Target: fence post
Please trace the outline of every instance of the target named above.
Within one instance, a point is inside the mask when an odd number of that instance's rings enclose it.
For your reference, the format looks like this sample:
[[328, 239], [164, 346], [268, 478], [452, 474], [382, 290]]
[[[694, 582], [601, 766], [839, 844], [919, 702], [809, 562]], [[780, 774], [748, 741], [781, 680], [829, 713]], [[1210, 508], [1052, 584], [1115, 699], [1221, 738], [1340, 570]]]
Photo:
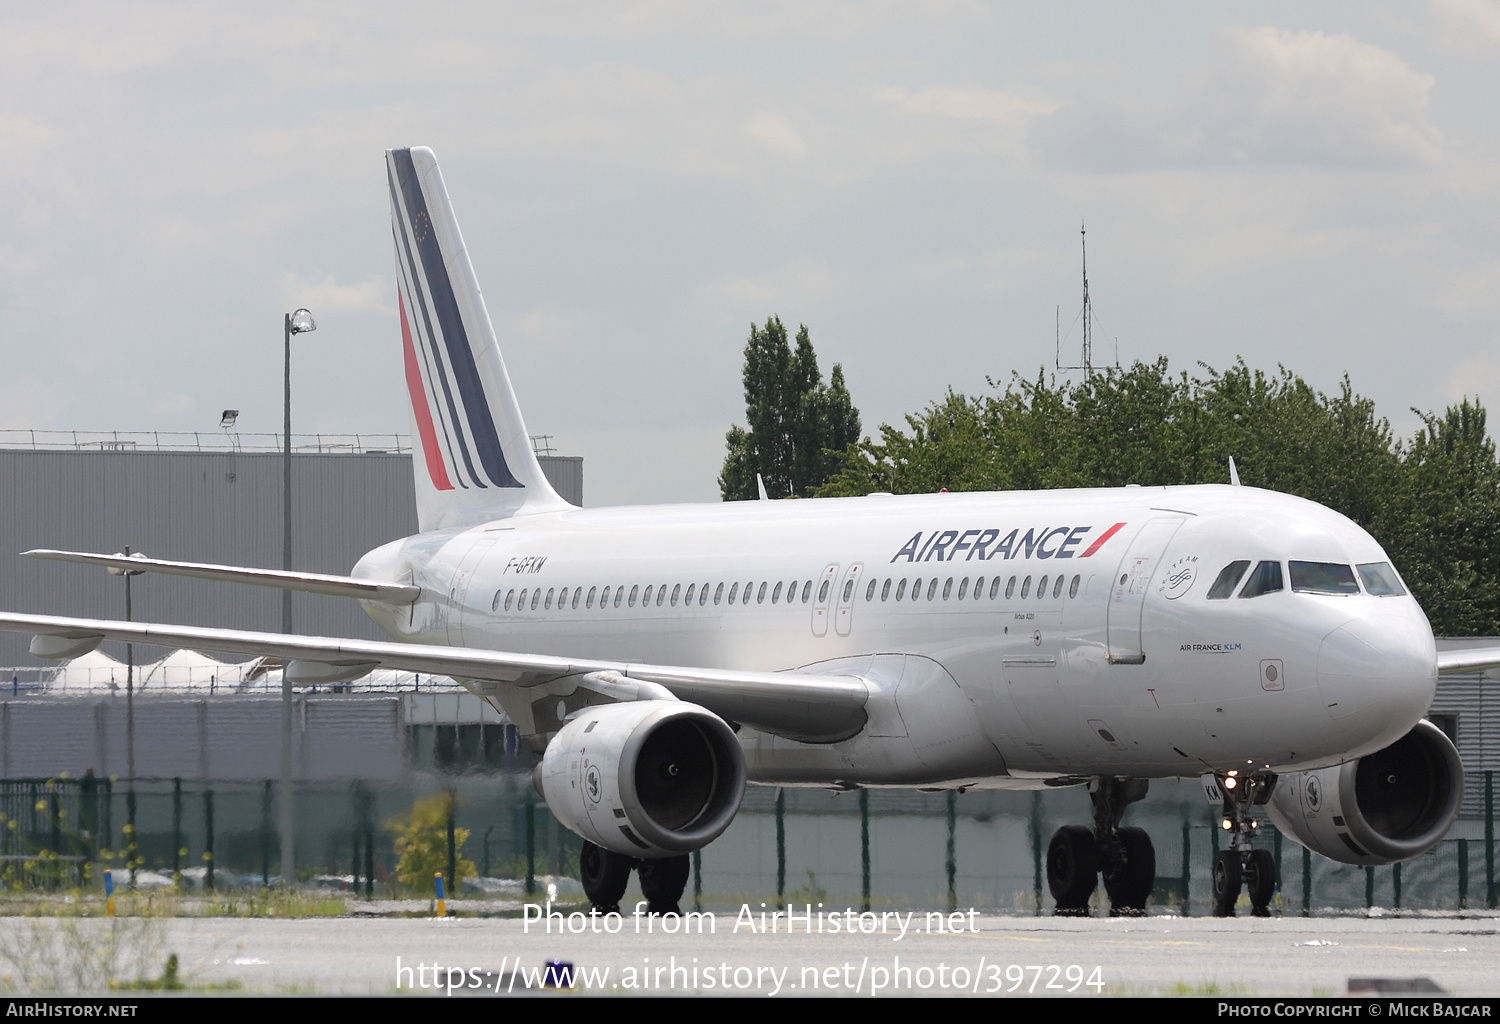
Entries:
[[861, 788], [858, 796], [861, 824], [862, 903], [862, 911], [870, 910], [871, 882], [869, 842], [869, 794], [867, 789]]
[[205, 892], [210, 891], [214, 888], [214, 795], [212, 789], [204, 789], [204, 800], [205, 853], [204, 851], [205, 871], [204, 888]]
[[1311, 852], [1307, 847], [1303, 847], [1302, 854], [1302, 865], [1303, 869], [1302, 888], [1303, 916], [1311, 916], [1311, 897], [1312, 871]]
[[182, 841], [182, 818], [183, 810], [181, 777], [173, 777], [173, 849], [172, 858], [174, 885], [180, 885], [180, 875], [182, 868], [181, 859], [184, 849]]
[[528, 792], [525, 805], [526, 861], [525, 891], [529, 895], [536, 893], [535, 868], [535, 803]]
[[1468, 903], [1468, 840], [1461, 837], [1458, 841], [1458, 906], [1460, 910], [1467, 909]]
[[784, 789], [778, 786], [775, 803], [775, 818], [777, 849], [777, 908], [784, 908], [785, 877], [786, 871], [784, 815]]
[[1495, 878], [1494, 832], [1493, 783], [1493, 770], [1485, 770], [1485, 847], [1486, 869], [1486, 899], [1488, 908], [1495, 909], [1497, 904]]
[[[457, 878], [456, 863], [455, 828], [456, 802], [456, 795], [451, 789], [448, 793], [447, 806], [446, 835], [447, 847], [447, 876], [449, 887], [453, 886]], [[455, 890], [455, 898], [458, 896]]]
[[260, 847], [263, 888], [269, 886], [269, 870], [272, 800], [272, 790], [273, 782], [269, 779], [265, 779], [263, 784], [262, 799], [262, 810], [260, 834]]
[[1042, 913], [1043, 901], [1042, 851], [1041, 842], [1042, 818], [1042, 800], [1040, 791], [1033, 790], [1032, 795], [1029, 828], [1032, 848], [1033, 866], [1034, 916], [1040, 917]]
[[1182, 825], [1182, 853], [1181, 862], [1183, 905], [1183, 917], [1190, 916], [1191, 844], [1191, 822], [1185, 818]]
[[701, 848], [694, 851], [692, 855], [694, 906], [694, 911], [701, 911], [702, 882], [701, 875]]
[[956, 889], [956, 852], [955, 848], [956, 820], [956, 791], [950, 790], [946, 793], [947, 815], [946, 871], [947, 887], [947, 905], [949, 913], [953, 913], [957, 908]]

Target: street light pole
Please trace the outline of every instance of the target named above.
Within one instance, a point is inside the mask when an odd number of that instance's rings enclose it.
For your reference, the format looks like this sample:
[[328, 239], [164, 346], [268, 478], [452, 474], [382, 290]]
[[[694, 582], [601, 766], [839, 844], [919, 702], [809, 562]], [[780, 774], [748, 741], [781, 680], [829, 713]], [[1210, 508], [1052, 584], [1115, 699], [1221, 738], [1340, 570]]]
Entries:
[[[290, 886], [294, 880], [294, 814], [292, 784], [292, 683], [285, 661], [283, 665], [281, 712], [280, 818], [281, 873], [283, 886]], [[283, 530], [283, 570], [292, 570], [292, 463], [290, 345], [292, 335], [314, 331], [316, 325], [308, 309], [300, 309], [284, 316]], [[291, 590], [283, 590], [282, 619], [283, 634], [293, 633], [292, 596]]]

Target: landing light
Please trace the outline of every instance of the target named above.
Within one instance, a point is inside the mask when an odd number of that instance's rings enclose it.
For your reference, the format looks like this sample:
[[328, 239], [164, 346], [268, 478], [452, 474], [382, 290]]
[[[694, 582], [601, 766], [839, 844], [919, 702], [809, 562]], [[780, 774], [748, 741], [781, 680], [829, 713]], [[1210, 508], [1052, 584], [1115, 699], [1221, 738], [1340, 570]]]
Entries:
[[1237, 786], [1237, 779], [1232, 775], [1231, 775], [1225, 779], [1223, 784], [1225, 789], [1232, 790]]
[[1227, 818], [1222, 820], [1221, 826], [1224, 830], [1228, 830], [1232, 829], [1232, 822]]

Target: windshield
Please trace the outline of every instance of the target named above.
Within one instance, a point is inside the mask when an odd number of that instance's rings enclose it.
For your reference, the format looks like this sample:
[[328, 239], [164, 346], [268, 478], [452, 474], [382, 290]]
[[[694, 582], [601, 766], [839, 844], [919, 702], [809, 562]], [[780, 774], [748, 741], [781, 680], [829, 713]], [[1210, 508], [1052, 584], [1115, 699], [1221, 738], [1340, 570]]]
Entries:
[[1367, 593], [1376, 596], [1400, 596], [1406, 594], [1403, 585], [1390, 564], [1385, 562], [1359, 564], [1357, 568]]
[[1291, 583], [1293, 592], [1339, 595], [1358, 594], [1358, 588], [1351, 566], [1344, 564], [1292, 560], [1289, 564]]

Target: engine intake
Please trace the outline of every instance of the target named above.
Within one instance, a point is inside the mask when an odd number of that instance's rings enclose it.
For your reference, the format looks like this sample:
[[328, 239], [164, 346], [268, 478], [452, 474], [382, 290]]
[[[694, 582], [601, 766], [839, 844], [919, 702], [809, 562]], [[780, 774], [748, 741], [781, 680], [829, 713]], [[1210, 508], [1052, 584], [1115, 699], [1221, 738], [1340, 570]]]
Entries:
[[538, 770], [539, 790], [558, 820], [585, 839], [613, 852], [646, 859], [674, 856], [700, 849], [724, 832], [739, 809], [746, 783], [745, 758], [732, 730], [722, 719], [700, 706], [679, 701], [649, 700], [593, 706], [572, 717], [547, 747]]
[[1382, 750], [1336, 767], [1280, 775], [1267, 808], [1276, 827], [1307, 848], [1339, 862], [1367, 866], [1382, 865], [1409, 859], [1430, 850], [1445, 836], [1458, 814], [1462, 798], [1463, 771], [1456, 747], [1440, 729], [1424, 719], [1399, 741]]

